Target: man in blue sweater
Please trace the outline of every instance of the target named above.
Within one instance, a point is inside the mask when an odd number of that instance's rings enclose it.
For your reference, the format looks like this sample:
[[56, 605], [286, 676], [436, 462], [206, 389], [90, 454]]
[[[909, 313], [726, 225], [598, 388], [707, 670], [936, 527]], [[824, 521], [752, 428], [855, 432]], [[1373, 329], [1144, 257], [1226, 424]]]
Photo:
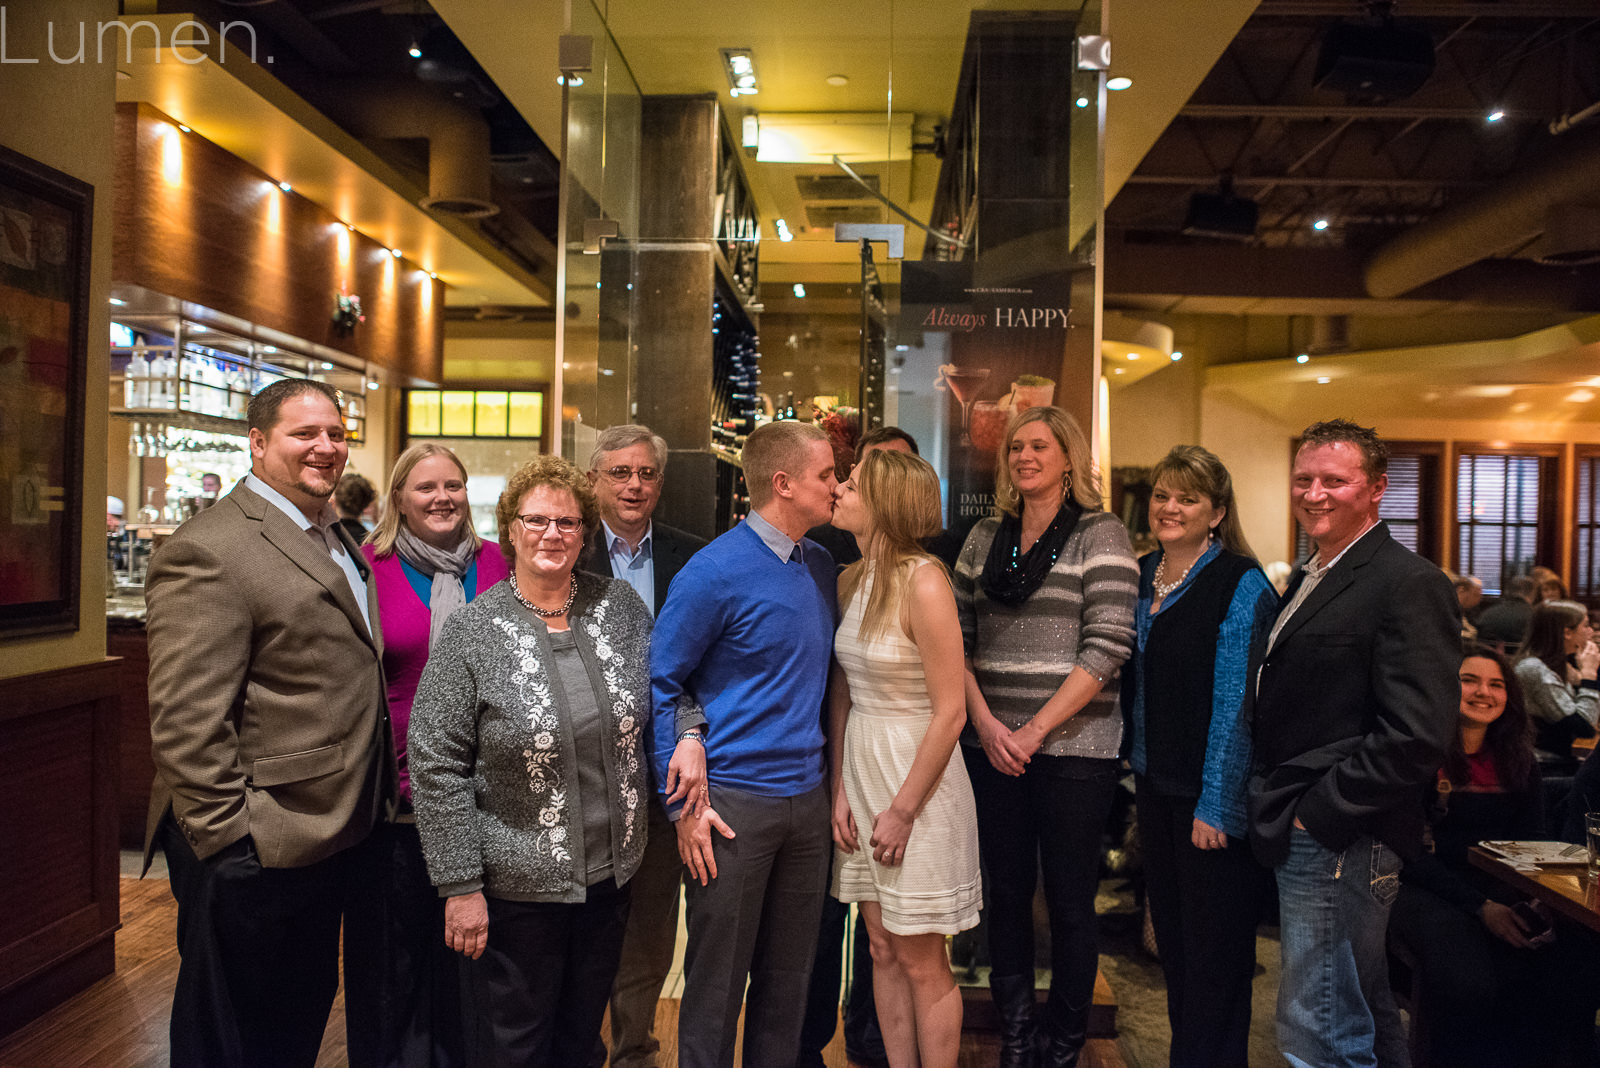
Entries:
[[[743, 1064], [780, 1068], [794, 1065], [832, 850], [822, 716], [837, 611], [833, 559], [804, 532], [830, 518], [836, 481], [831, 448], [822, 429], [788, 420], [758, 427], [746, 440], [742, 461], [753, 511], [746, 520], [699, 552], [674, 578], [654, 631], [651, 659], [657, 780], [669, 797], [685, 765], [696, 766], [703, 746], [705, 794], [697, 784], [685, 802], [666, 801], [687, 869], [688, 941], [679, 1025], [679, 1064], [684, 1068], [732, 1068], [738, 1019], [748, 977]], [[686, 692], [704, 707], [704, 724], [690, 728], [678, 719], [678, 697]]]

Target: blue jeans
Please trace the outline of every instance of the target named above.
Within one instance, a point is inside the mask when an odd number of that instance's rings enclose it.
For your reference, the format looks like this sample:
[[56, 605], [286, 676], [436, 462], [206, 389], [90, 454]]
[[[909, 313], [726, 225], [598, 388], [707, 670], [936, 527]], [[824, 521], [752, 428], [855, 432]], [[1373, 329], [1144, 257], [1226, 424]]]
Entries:
[[1398, 892], [1400, 859], [1393, 850], [1369, 837], [1361, 837], [1341, 852], [1329, 851], [1303, 829], [1292, 830], [1289, 858], [1277, 870], [1281, 919], [1282, 970], [1277, 1011], [1278, 1045], [1290, 1065], [1300, 1068], [1409, 1068], [1406, 1035], [1388, 984], [1385, 939], [1389, 912]]

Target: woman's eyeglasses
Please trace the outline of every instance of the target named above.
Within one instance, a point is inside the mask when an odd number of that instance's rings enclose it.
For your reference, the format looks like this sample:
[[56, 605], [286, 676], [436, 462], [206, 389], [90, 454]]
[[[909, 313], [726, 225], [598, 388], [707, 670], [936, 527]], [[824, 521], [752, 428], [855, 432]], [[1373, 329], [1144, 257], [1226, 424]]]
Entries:
[[626, 484], [636, 474], [642, 483], [648, 484], [656, 482], [660, 477], [660, 468], [650, 466], [632, 467], [623, 464], [603, 469], [603, 473], [610, 482], [620, 485]]
[[553, 517], [538, 514], [516, 515], [516, 517], [528, 532], [542, 535], [552, 523], [561, 536], [571, 536], [582, 529], [582, 518], [569, 516]]

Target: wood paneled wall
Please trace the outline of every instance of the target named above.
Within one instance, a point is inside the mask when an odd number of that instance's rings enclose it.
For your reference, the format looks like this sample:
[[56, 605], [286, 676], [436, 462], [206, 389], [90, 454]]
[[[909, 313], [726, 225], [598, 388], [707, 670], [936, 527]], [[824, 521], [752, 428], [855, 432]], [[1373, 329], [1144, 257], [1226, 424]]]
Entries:
[[[312, 200], [279, 189], [274, 179], [196, 134], [185, 134], [149, 104], [117, 104], [113, 281], [133, 284], [337, 349], [404, 374], [436, 382], [442, 379], [444, 287], [415, 264], [392, 256], [377, 242], [350, 229]], [[366, 319], [350, 337], [340, 337], [331, 323], [336, 296], [342, 291], [359, 295]]]
[[109, 660], [7, 679], [5, 699], [0, 708], [0, 813], [0, 857], [4, 857], [5, 877], [0, 880], [0, 1035], [11, 1031], [40, 1012], [112, 971], [114, 959], [113, 935], [119, 924], [117, 817], [119, 777], [118, 661]]

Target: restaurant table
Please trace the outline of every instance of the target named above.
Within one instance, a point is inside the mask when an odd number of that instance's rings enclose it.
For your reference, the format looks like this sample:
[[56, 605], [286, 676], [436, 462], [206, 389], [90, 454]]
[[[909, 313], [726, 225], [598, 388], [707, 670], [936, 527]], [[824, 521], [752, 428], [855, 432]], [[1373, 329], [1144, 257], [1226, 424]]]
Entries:
[[1555, 912], [1600, 934], [1600, 897], [1595, 884], [1586, 877], [1586, 864], [1546, 865], [1535, 871], [1523, 871], [1513, 867], [1497, 855], [1475, 845], [1469, 851], [1469, 863], [1525, 895], [1543, 902]]

